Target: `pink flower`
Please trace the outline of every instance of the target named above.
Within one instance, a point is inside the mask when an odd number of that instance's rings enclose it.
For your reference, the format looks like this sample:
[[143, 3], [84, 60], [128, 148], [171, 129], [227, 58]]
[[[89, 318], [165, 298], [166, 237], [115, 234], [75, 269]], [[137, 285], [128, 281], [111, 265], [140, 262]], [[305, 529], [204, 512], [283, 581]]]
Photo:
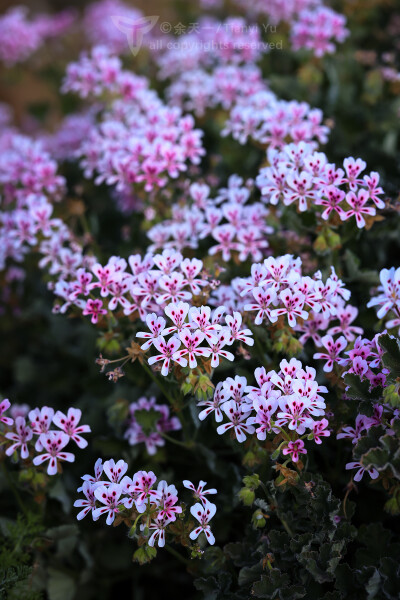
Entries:
[[103, 514], [107, 513], [107, 517], [106, 521], [107, 525], [111, 525], [115, 521], [115, 516], [119, 511], [118, 507], [120, 504], [125, 505], [126, 499], [119, 500], [122, 493], [122, 485], [115, 483], [113, 483], [108, 486], [101, 485], [94, 490], [95, 498], [105, 506], [100, 507], [93, 510], [93, 519], [96, 520]]
[[358, 178], [358, 176], [366, 167], [366, 163], [360, 158], [354, 159], [353, 157], [349, 157], [344, 160], [343, 165], [346, 172], [347, 177], [342, 179], [342, 183], [349, 183], [350, 189], [353, 192], [357, 190], [357, 186], [363, 183], [363, 180]]
[[355, 444], [361, 439], [363, 431], [368, 429], [369, 419], [364, 415], [359, 414], [356, 418], [355, 424], [355, 428], [349, 427], [350, 426], [343, 427], [341, 433], [337, 434], [337, 439], [343, 439], [343, 438], [352, 440], [352, 444]]
[[313, 359], [322, 359], [327, 361], [322, 369], [326, 372], [331, 372], [333, 368], [334, 363], [337, 362], [340, 357], [340, 353], [347, 347], [347, 342], [344, 336], [339, 337], [335, 342], [332, 337], [333, 336], [327, 335], [321, 339], [323, 345], [328, 351], [328, 353], [318, 353], [314, 354]]
[[99, 299], [89, 299], [86, 304], [85, 308], [83, 310], [82, 315], [92, 315], [91, 321], [93, 324], [97, 324], [99, 315], [103, 315], [107, 314], [107, 310], [103, 308], [103, 302]]
[[[92, 484], [97, 483], [100, 481], [103, 472], [103, 468], [102, 459], [98, 458], [96, 462], [94, 467], [94, 471], [95, 475], [84, 475], [80, 478], [85, 482], [88, 482]], [[81, 486], [77, 491], [79, 492], [83, 490], [83, 486]]]
[[96, 499], [94, 493], [95, 488], [91, 482], [85, 481], [83, 485], [80, 489], [83, 493], [87, 499], [79, 499], [75, 501], [73, 506], [79, 508], [83, 508], [78, 514], [76, 519], [81, 520], [91, 511], [92, 511], [93, 520], [96, 520], [93, 514], [96, 507]]
[[246, 434], [250, 435], [250, 434], [254, 433], [254, 428], [252, 425], [252, 418], [248, 418], [252, 409], [245, 406], [239, 406], [235, 401], [231, 400], [223, 404], [223, 410], [230, 421], [231, 422], [220, 425], [217, 429], [217, 433], [221, 435], [230, 429], [233, 428], [237, 440], [240, 444], [246, 440]]
[[21, 417], [17, 417], [15, 420], [15, 426], [16, 432], [10, 432], [5, 434], [6, 438], [15, 442], [5, 450], [7, 456], [11, 456], [15, 450], [20, 447], [21, 449], [21, 458], [24, 459], [28, 458], [29, 454], [29, 451], [27, 443], [32, 439], [33, 435], [32, 429], [26, 425], [25, 418]]
[[210, 248], [209, 253], [210, 255], [214, 255], [219, 252], [222, 252], [222, 257], [225, 262], [229, 261], [231, 257], [231, 252], [234, 250], [238, 250], [238, 243], [233, 241], [235, 237], [236, 233], [235, 228], [229, 224], [227, 224], [218, 226], [213, 230], [212, 234], [215, 240], [220, 243]]
[[279, 316], [287, 314], [289, 324], [292, 328], [297, 325], [296, 317], [300, 317], [304, 320], [308, 318], [308, 313], [303, 309], [305, 298], [301, 293], [293, 292], [288, 289], [280, 292], [279, 296], [285, 307], [277, 309], [271, 311], [270, 316], [270, 321], [275, 322]]
[[212, 545], [215, 543], [215, 538], [211, 531], [209, 524], [210, 520], [212, 519], [216, 512], [216, 506], [209, 502], [205, 508], [200, 503], [196, 503], [190, 510], [191, 514], [199, 521], [200, 525], [193, 530], [189, 535], [191, 540], [195, 540], [203, 530], [210, 545]]
[[211, 488], [207, 490], [204, 489], [207, 484], [207, 482], [200, 480], [200, 481], [197, 487], [189, 480], [184, 480], [183, 483], [184, 487], [192, 491], [193, 496], [196, 500], [200, 500], [204, 507], [210, 504], [209, 500], [205, 497], [211, 494], [216, 494], [217, 492], [216, 488]]
[[277, 297], [274, 289], [272, 288], [265, 290], [261, 288], [256, 288], [252, 290], [254, 298], [257, 302], [247, 304], [243, 307], [245, 311], [258, 311], [254, 322], [257, 326], [261, 324], [266, 316], [269, 321], [275, 322], [271, 318], [271, 312], [270, 305], [275, 302]]
[[191, 307], [189, 311], [189, 318], [190, 324], [193, 329], [198, 329], [202, 332], [209, 343], [216, 343], [218, 337], [217, 333], [222, 327], [218, 324], [210, 321], [211, 315], [211, 311], [210, 307], [206, 306], [202, 306], [198, 308], [196, 307]]
[[146, 323], [152, 333], [146, 332], [137, 332], [136, 337], [140, 338], [148, 339], [141, 347], [142, 350], [146, 350], [150, 348], [153, 343], [161, 334], [165, 327], [166, 322], [164, 318], [156, 315], [156, 313], [151, 313], [146, 316]]
[[158, 355], [149, 357], [148, 362], [151, 365], [157, 362], [163, 361], [161, 373], [164, 376], [168, 375], [171, 360], [175, 361], [183, 367], [187, 366], [187, 360], [177, 354], [178, 350], [181, 345], [181, 342], [178, 337], [174, 336], [169, 340], [167, 342], [162, 335], [153, 341], [153, 346], [161, 353]]
[[355, 306], [347, 305], [348, 306], [339, 307], [336, 313], [336, 317], [341, 323], [337, 326], [329, 328], [327, 333], [333, 336], [339, 334], [343, 334], [348, 341], [350, 342], [354, 341], [356, 335], [360, 335], [363, 333], [363, 329], [359, 327], [353, 326], [351, 324], [356, 318], [358, 314], [358, 310]]
[[261, 397], [254, 398], [253, 403], [256, 412], [256, 416], [254, 419], [253, 425], [259, 425], [259, 427], [256, 431], [257, 438], [263, 442], [266, 438], [266, 433], [271, 431], [271, 419], [277, 408], [278, 404], [277, 398], [272, 395], [270, 391], [267, 398]]
[[344, 220], [354, 215], [356, 219], [357, 227], [361, 228], [365, 226], [365, 220], [362, 215], [364, 214], [371, 215], [376, 215], [376, 211], [375, 207], [366, 207], [365, 205], [369, 198], [369, 192], [363, 189], [359, 189], [357, 196], [354, 192], [349, 192], [346, 196], [346, 202], [350, 205], [351, 209], [341, 216], [342, 220]]
[[330, 432], [327, 428], [329, 424], [328, 420], [325, 418], [318, 422], [314, 422], [313, 429], [314, 439], [317, 444], [321, 444], [322, 442], [321, 437], [328, 437], [330, 436]]
[[49, 463], [47, 471], [48, 475], [55, 475], [57, 472], [57, 460], [64, 460], [70, 462], [74, 462], [75, 458], [74, 454], [67, 452], [63, 452], [62, 450], [68, 443], [70, 439], [68, 435], [60, 431], [50, 431], [46, 434], [42, 434], [39, 438], [44, 450], [48, 450], [43, 454], [41, 454], [33, 459], [33, 464], [36, 466], [41, 464], [49, 459]]
[[166, 290], [166, 293], [160, 295], [157, 299], [157, 304], [162, 304], [168, 301], [179, 301], [188, 300], [192, 297], [191, 293], [183, 290], [183, 288], [186, 284], [183, 274], [178, 272], [175, 272], [169, 275], [164, 275], [160, 277], [159, 282], [159, 286], [164, 290]]
[[[158, 547], [165, 547], [165, 529], [171, 521], [166, 518], [156, 518], [151, 522], [149, 526], [149, 530], [153, 532], [149, 538], [147, 543], [150, 547], [154, 547], [156, 541], [158, 538]], [[144, 525], [140, 527], [144, 527]]]
[[162, 331], [162, 335], [164, 336], [174, 332], [178, 332], [185, 328], [189, 328], [190, 324], [185, 322], [187, 315], [189, 311], [189, 303], [181, 302], [175, 303], [172, 302], [166, 306], [164, 310], [165, 314], [174, 322], [174, 326], [166, 328]]
[[145, 471], [138, 471], [133, 478], [133, 486], [132, 490], [135, 495], [135, 501], [136, 507], [139, 512], [144, 512], [146, 508], [146, 500], [159, 500], [160, 496], [159, 492], [152, 489], [153, 486], [157, 479], [155, 475], [152, 471], [147, 472]]
[[292, 441], [288, 442], [288, 445], [282, 451], [283, 455], [286, 455], [290, 454], [293, 462], [297, 462], [299, 459], [299, 455], [302, 454], [306, 454], [307, 452], [305, 448], [304, 449], [304, 444], [303, 440], [295, 440], [297, 441]]
[[316, 191], [312, 189], [314, 184], [312, 175], [306, 171], [304, 171], [299, 174], [293, 173], [295, 174], [289, 173], [287, 176], [287, 181], [290, 186], [288, 190], [284, 192], [284, 204], [289, 205], [297, 200], [299, 209], [302, 212], [306, 211], [308, 207], [308, 203], [307, 201], [309, 198], [315, 200], [318, 195]]
[[228, 391], [224, 390], [222, 382], [219, 382], [215, 389], [214, 395], [212, 400], [205, 400], [198, 403], [198, 406], [206, 406], [207, 408], [203, 409], [199, 414], [199, 419], [202, 421], [209, 415], [213, 412], [215, 413], [215, 421], [218, 423], [223, 420], [223, 415], [221, 411], [222, 405], [228, 400], [230, 396]]
[[[46, 406], [41, 408], [42, 409], [37, 408], [29, 412], [29, 418], [31, 422], [30, 424], [34, 434], [40, 435], [48, 432], [51, 426], [54, 414], [54, 409]], [[40, 452], [42, 449], [42, 445], [39, 437], [36, 442], [35, 446], [35, 450]]]
[[206, 281], [202, 279], [196, 277], [201, 271], [203, 267], [203, 262], [196, 258], [191, 259], [185, 258], [187, 259], [182, 260], [180, 267], [185, 277], [184, 284], [189, 285], [193, 294], [199, 294], [201, 290], [201, 287], [206, 285]]
[[342, 219], [346, 219], [343, 208], [340, 205], [343, 201], [345, 197], [345, 192], [344, 192], [335, 186], [331, 185], [326, 187], [321, 197], [316, 199], [315, 204], [318, 205], [325, 206], [326, 207], [321, 216], [324, 221], [328, 219], [332, 211], [336, 211]]
[[355, 475], [354, 477], [354, 481], [358, 481], [357, 482], [361, 480], [363, 476], [365, 471], [367, 471], [371, 478], [371, 479], [375, 479], [379, 476], [379, 472], [373, 467], [366, 468], [359, 462], [351, 462], [346, 464], [346, 470], [358, 468], [359, 469]]
[[179, 337], [185, 347], [184, 349], [176, 351], [173, 356], [173, 361], [183, 357], [188, 356], [189, 367], [193, 369], [197, 367], [197, 363], [196, 356], [210, 357], [211, 349], [204, 347], [198, 347], [205, 338], [205, 334], [198, 330], [193, 333], [191, 333], [185, 330], [180, 332], [179, 333]]
[[157, 487], [157, 491], [159, 495], [158, 502], [158, 508], [157, 519], [167, 519], [171, 522], [176, 521], [176, 515], [182, 513], [182, 506], [175, 506], [178, 500], [177, 492], [175, 486], [171, 485], [169, 487], [166, 481], [160, 481]]
[[230, 336], [227, 342], [229, 346], [236, 340], [241, 341], [250, 346], [254, 346], [254, 338], [248, 337], [253, 335], [250, 329], [239, 330], [242, 324], [242, 315], [238, 312], [233, 312], [233, 316], [229, 315], [225, 316], [225, 320], [230, 332]]
[[308, 413], [308, 409], [310, 405], [310, 401], [306, 398], [300, 399], [295, 394], [292, 396], [282, 396], [279, 400], [279, 405], [282, 411], [277, 413], [277, 420], [275, 424], [280, 427], [288, 424], [288, 428], [295, 431], [300, 435], [304, 434], [306, 428], [311, 428], [313, 422]]
[[107, 482], [103, 482], [103, 485], [108, 486], [112, 483], [119, 483], [121, 479], [124, 475], [128, 469], [128, 465], [125, 461], [121, 459], [115, 463], [114, 459], [110, 459], [105, 461], [103, 466], [103, 470], [105, 474], [108, 478], [111, 483]]
[[14, 421], [13, 420], [13, 419], [9, 417], [3, 416], [3, 414], [11, 405], [10, 401], [8, 399], [4, 399], [0, 404], [0, 422], [2, 422], [6, 425], [8, 426], [12, 426]]
[[66, 415], [60, 411], [57, 411], [53, 418], [53, 422], [61, 429], [77, 444], [79, 448], [86, 448], [89, 443], [79, 434], [91, 432], [91, 429], [89, 425], [82, 425], [78, 426], [82, 413], [80, 409], [75, 409], [71, 407]]
[[383, 188], [378, 187], [380, 175], [376, 172], [371, 172], [369, 176], [364, 174], [364, 181], [367, 185], [369, 194], [369, 196], [372, 200], [378, 209], [382, 209], [385, 208], [385, 202], [378, 197], [384, 193]]
[[230, 361], [234, 361], [234, 355], [230, 352], [222, 349], [227, 343], [229, 334], [224, 332], [220, 332], [218, 336], [214, 342], [209, 341], [211, 354], [211, 364], [212, 368], [216, 368], [220, 362], [220, 356]]

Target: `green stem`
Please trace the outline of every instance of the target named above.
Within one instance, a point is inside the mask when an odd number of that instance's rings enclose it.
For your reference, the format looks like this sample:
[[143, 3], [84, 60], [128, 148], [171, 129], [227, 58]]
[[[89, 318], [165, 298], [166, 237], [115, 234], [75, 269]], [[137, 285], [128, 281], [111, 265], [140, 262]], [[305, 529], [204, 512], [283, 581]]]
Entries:
[[194, 448], [196, 444], [191, 442], [190, 443], [184, 442], [182, 442], [171, 437], [167, 434], [163, 432], [159, 432], [161, 436], [170, 442], [185, 448], [187, 449], [192, 448]]
[[185, 559], [182, 555], [173, 548], [167, 544], [164, 547], [168, 552], [184, 564], [187, 565], [189, 564], [189, 560]]
[[162, 392], [172, 405], [176, 404], [174, 400], [171, 396], [165, 389], [163, 385], [159, 380], [154, 374], [153, 372], [145, 362], [143, 362], [142, 366], [146, 372], [151, 378], [158, 386]]
[[269, 492], [267, 488], [263, 482], [260, 482], [260, 485], [264, 492], [270, 504], [272, 504], [276, 507], [275, 511], [278, 518], [281, 522], [284, 528], [289, 535], [290, 537], [294, 537], [294, 535], [291, 529], [286, 520], [280, 513], [280, 512], [277, 507], [277, 503], [276, 501]]

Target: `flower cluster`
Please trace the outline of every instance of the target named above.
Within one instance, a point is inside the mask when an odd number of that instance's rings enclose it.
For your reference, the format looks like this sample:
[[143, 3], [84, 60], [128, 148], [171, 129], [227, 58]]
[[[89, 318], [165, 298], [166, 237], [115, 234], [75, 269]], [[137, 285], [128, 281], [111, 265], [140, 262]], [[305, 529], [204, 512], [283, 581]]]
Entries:
[[173, 80], [167, 89], [167, 95], [172, 105], [181, 107], [185, 111], [192, 112], [199, 117], [203, 116], [208, 109], [221, 106], [225, 110], [233, 108], [241, 98], [250, 98], [265, 89], [260, 69], [253, 64], [237, 65], [228, 64], [215, 67], [211, 72], [201, 68], [186, 70]]
[[[386, 388], [389, 371], [382, 363], [382, 357], [385, 351], [379, 343], [381, 334], [377, 334], [371, 341], [360, 336], [355, 340], [353, 348], [346, 353], [347, 357], [338, 361], [343, 370], [342, 377], [350, 374], [357, 377], [362, 381], [368, 381], [370, 390], [377, 387]], [[398, 421], [400, 414], [399, 409], [387, 403], [383, 397], [380, 402], [373, 404], [373, 412], [371, 416], [360, 413], [356, 416], [354, 427], [347, 425], [343, 425], [336, 439], [349, 439], [352, 443], [357, 454], [357, 444], [368, 432], [371, 428], [380, 426], [388, 436], [395, 436], [393, 428]], [[356, 455], [357, 460], [346, 464], [346, 469], [358, 469], [353, 479], [357, 482], [361, 480], [366, 471], [373, 480], [380, 476], [378, 470], [373, 466], [366, 468]], [[349, 386], [346, 390], [348, 393]]]
[[[27, 424], [25, 416], [19, 415], [13, 419], [2, 414], [10, 408], [10, 403], [8, 399], [4, 399], [0, 404], [0, 420], [7, 428], [5, 432], [1, 434], [7, 444], [10, 440], [12, 444], [5, 449], [6, 456], [11, 456], [18, 451], [22, 460], [32, 459], [33, 465], [38, 466], [48, 461], [47, 475], [55, 475], [60, 469], [58, 461], [74, 462], [75, 458], [74, 454], [64, 450], [71, 440], [75, 442], [79, 448], [86, 448], [88, 443], [80, 434], [91, 432], [89, 425], [79, 425], [82, 413], [79, 409], [69, 408], [66, 415], [60, 411], [55, 412], [53, 408], [45, 406], [41, 408], [36, 408], [29, 411], [28, 416], [29, 421]], [[58, 429], [51, 429], [54, 424]], [[33, 457], [35, 451], [39, 455]]]
[[261, 56], [264, 50], [260, 37], [260, 32], [257, 27], [249, 28], [243, 18], [228, 18], [224, 23], [208, 17], [199, 20], [195, 29], [180, 36], [179, 42], [176, 46], [172, 43], [167, 51], [155, 55], [160, 71], [159, 76], [163, 78], [175, 78], [182, 73], [199, 69], [225, 65], [246, 65], [256, 62]]
[[392, 317], [385, 323], [388, 330], [399, 326], [399, 336], [400, 334], [400, 268], [391, 267], [390, 269], [382, 269], [380, 273], [380, 278], [381, 284], [378, 289], [379, 294], [373, 297], [367, 304], [368, 307], [379, 307], [377, 314], [378, 319], [384, 319], [389, 315]]
[[185, 199], [185, 205], [173, 205], [172, 210], [172, 218], [164, 220], [151, 228], [147, 234], [153, 244], [149, 247], [153, 250], [161, 248], [198, 248], [201, 240], [212, 237], [216, 244], [209, 248], [208, 253], [212, 255], [221, 254], [223, 261], [229, 261], [233, 255], [243, 262], [251, 255], [256, 261], [261, 259], [264, 251], [268, 246], [266, 235], [274, 230], [265, 222], [270, 211], [260, 202], [247, 203], [250, 197], [251, 182], [244, 183], [240, 177], [233, 175], [229, 179], [227, 188], [220, 189], [215, 199], [210, 197], [210, 188], [207, 184], [193, 183], [189, 189], [189, 202]]
[[276, 205], [281, 200], [286, 207], [295, 203], [301, 213], [315, 207], [324, 207], [320, 217], [327, 221], [331, 214], [336, 217], [335, 223], [346, 220], [354, 216], [359, 229], [366, 225], [364, 215], [375, 216], [376, 208], [381, 209], [386, 205], [380, 197], [384, 192], [379, 185], [379, 174], [375, 172], [359, 177], [367, 166], [363, 159], [350, 157], [344, 160], [343, 169], [329, 162], [325, 154], [316, 150], [315, 144], [302, 142], [294, 144], [270, 146], [267, 155], [270, 166], [262, 168], [257, 178], [257, 184], [261, 190], [262, 200], [268, 204]]
[[244, 9], [252, 15], [257, 14], [267, 14], [270, 22], [277, 25], [283, 21], [288, 23], [290, 30], [290, 41], [294, 50], [306, 49], [312, 52], [316, 57], [320, 57], [327, 53], [335, 52], [337, 43], [342, 43], [350, 33], [346, 28], [346, 18], [342, 15], [325, 6], [322, 0], [273, 0], [266, 3], [262, 0], [236, 0]]
[[[329, 356], [315, 354], [314, 358], [324, 358], [328, 361], [325, 370], [332, 370], [333, 361], [337, 359], [341, 350], [347, 347], [347, 341], [354, 341], [355, 335], [363, 333], [362, 329], [352, 324], [358, 313], [357, 308], [346, 303], [351, 296], [332, 266], [330, 277], [323, 281], [321, 273], [317, 271], [312, 277], [302, 274], [302, 263], [300, 258], [294, 258], [291, 254], [274, 258], [270, 256], [261, 263], [254, 263], [251, 268], [251, 276], [247, 278], [236, 278], [231, 282], [231, 286], [222, 286], [213, 293], [209, 303], [223, 302], [226, 307], [253, 315], [255, 325], [278, 323], [279, 317], [284, 317], [292, 331], [301, 333], [299, 340], [304, 345], [310, 338], [318, 348], [330, 344], [333, 335], [341, 334], [337, 348], [329, 348]], [[322, 331], [327, 331], [327, 336], [321, 337]]]
[[294, 23], [292, 27], [290, 36], [293, 50], [298, 50], [304, 48], [312, 51], [316, 57], [321, 57], [325, 54], [333, 54], [336, 48], [335, 43], [342, 43], [347, 37], [349, 33], [345, 26], [346, 22], [346, 18], [329, 8], [321, 5], [316, 8], [314, 6], [308, 10], [304, 10], [299, 13], [298, 18]]
[[27, 9], [22, 6], [11, 8], [4, 15], [0, 17], [0, 60], [4, 62], [7, 66], [11, 66], [28, 58], [49, 39], [58, 37], [66, 31], [71, 25], [75, 19], [74, 14], [70, 11], [65, 11], [54, 16], [40, 15], [30, 20], [27, 17]]
[[319, 109], [310, 107], [307, 102], [287, 101], [278, 99], [274, 93], [268, 90], [264, 88], [248, 96], [238, 97], [237, 101], [231, 110], [223, 131], [223, 135], [229, 134], [241, 144], [245, 144], [249, 138], [272, 149], [284, 149], [290, 142], [296, 144], [302, 142], [307, 143], [317, 140], [323, 144], [328, 140], [329, 127], [323, 124], [323, 112]]
[[[182, 425], [177, 417], [171, 417], [168, 405], [164, 404], [156, 404], [156, 397], [140, 397], [137, 402], [134, 402], [129, 405], [129, 412], [128, 427], [125, 432], [124, 436], [132, 446], [143, 442], [149, 455], [155, 455], [157, 448], [165, 445], [165, 440], [161, 435], [166, 432], [180, 430]], [[147, 424], [146, 416], [150, 417], [150, 422]], [[138, 416], [141, 415], [141, 420]], [[155, 418], [152, 418], [154, 414]]]
[[[77, 516], [78, 521], [91, 513], [94, 521], [98, 520], [102, 514], [107, 514], [106, 524], [111, 525], [114, 521], [116, 516], [124, 510], [124, 515], [133, 512], [136, 518], [133, 530], [141, 519], [140, 531], [148, 545], [152, 547], [157, 541], [158, 547], [164, 547], [166, 540], [166, 530], [184, 510], [178, 502], [178, 493], [176, 487], [161, 479], [154, 489], [157, 478], [152, 471], [147, 472], [142, 470], [137, 472], [131, 477], [125, 475], [129, 465], [122, 459], [116, 462], [112, 459], [105, 461], [98, 459], [95, 465], [95, 474], [82, 476], [84, 483], [78, 490], [84, 494], [85, 498], [75, 501], [74, 506], [82, 509]], [[195, 499], [200, 501], [191, 507], [191, 513], [200, 524], [188, 535], [194, 541], [203, 530], [209, 543], [214, 545], [215, 539], [211, 531], [209, 523], [216, 511], [216, 506], [207, 500], [207, 495], [218, 493], [216, 489], [204, 490], [206, 482], [200, 481], [197, 488], [188, 479], [183, 482], [185, 487], [191, 490]]]
[[[201, 289], [210, 284], [207, 273], [203, 273], [203, 262], [197, 259], [184, 259], [181, 253], [171, 250], [165, 250], [162, 254], [130, 255], [127, 260], [113, 255], [105, 266], [93, 261], [89, 270], [80, 267], [72, 272], [72, 277], [60, 279], [55, 286], [55, 293], [64, 300], [64, 304], [57, 309], [64, 313], [71, 304], [82, 310], [83, 315], [90, 315], [92, 323], [96, 324], [101, 316], [107, 314], [107, 311], [123, 310], [123, 315], [131, 315], [137, 312], [141, 319], [145, 320], [150, 313], [159, 312], [171, 302], [190, 300], [193, 296], [201, 294]], [[107, 304], [105, 308], [104, 301], [107, 297]], [[127, 270], [129, 264], [131, 272]]]
[[129, 48], [127, 40], [128, 31], [133, 40], [142, 17], [141, 11], [118, 0], [101, 0], [90, 4], [86, 7], [84, 15], [83, 24], [86, 38], [94, 45], [98, 44], [100, 39], [103, 45], [110, 49], [111, 52], [118, 54], [125, 53]]
[[352, 348], [345, 353], [347, 356], [338, 360], [338, 363], [343, 369], [342, 377], [348, 374], [355, 374], [362, 380], [368, 380], [370, 384], [371, 388], [378, 386], [386, 387], [386, 377], [389, 371], [382, 363], [382, 356], [385, 352], [379, 343], [380, 334], [376, 334], [372, 340], [358, 336], [355, 340]]
[[0, 189], [2, 193], [2, 201], [0, 213], [0, 269], [4, 270], [7, 259], [20, 262], [32, 246], [37, 246], [39, 238], [50, 238], [56, 235], [65, 236], [67, 228], [61, 220], [52, 218], [53, 206], [50, 200], [56, 200], [60, 199], [65, 183], [64, 178], [57, 174], [57, 164], [43, 148], [41, 143], [6, 129], [4, 133], [0, 138]]
[[[328, 421], [324, 418], [326, 405], [321, 393], [327, 393], [327, 388], [319, 385], [315, 379], [316, 373], [312, 367], [303, 368], [302, 363], [296, 359], [284, 360], [280, 364], [280, 370], [266, 372], [264, 367], [257, 368], [254, 374], [258, 386], [249, 386], [246, 377], [237, 376], [228, 378], [216, 386], [213, 399], [199, 402], [197, 406], [206, 407], [198, 414], [201, 421], [214, 412], [216, 422], [221, 423], [217, 428], [217, 433], [221, 435], [232, 429], [237, 442], [244, 442], [246, 437], [255, 433], [260, 441], [265, 441], [267, 433], [282, 433], [284, 439], [280, 447], [284, 455], [289, 454], [293, 461], [297, 462], [300, 454], [306, 454], [303, 438], [312, 439], [319, 445], [322, 437], [329, 436]], [[229, 420], [221, 424], [224, 417]]]
[[69, 64], [63, 87], [64, 92], [72, 91], [84, 97], [88, 95], [114, 94], [115, 99], [101, 117], [77, 152], [82, 158], [81, 163], [86, 177], [91, 177], [96, 173], [95, 184], [105, 182], [110, 185], [116, 185], [121, 192], [136, 183], [143, 185], [146, 192], [166, 185], [168, 178], [177, 178], [181, 172], [187, 169], [187, 161], [197, 165], [205, 152], [201, 143], [202, 132], [194, 127], [194, 119], [190, 116], [183, 116], [179, 108], [172, 108], [164, 104], [154, 91], [149, 90], [147, 80], [121, 69], [121, 61], [110, 53], [107, 47], [99, 46], [92, 49], [90, 56], [84, 54], [78, 62]]
[[[175, 362], [184, 367], [188, 366], [191, 370], [197, 368], [197, 357], [211, 358], [210, 364], [213, 369], [219, 365], [222, 357], [232, 362], [235, 356], [230, 352], [224, 349], [226, 345], [230, 346], [236, 341], [252, 346], [254, 342], [251, 330], [242, 328], [242, 318], [239, 312], [234, 312], [233, 316], [225, 315], [225, 325], [221, 324], [225, 309], [222, 305], [212, 312], [209, 306], [192, 307], [186, 302], [172, 302], [164, 308], [165, 315], [171, 320], [172, 326], [166, 327], [167, 323], [164, 317], [158, 317], [154, 312], [145, 317], [150, 332], [138, 332], [136, 337], [148, 339], [141, 349], [148, 350], [152, 345], [159, 353], [147, 359], [150, 365], [155, 363], [162, 362], [161, 374], [167, 376], [171, 367], [171, 362]], [[169, 339], [165, 338], [170, 335]]]

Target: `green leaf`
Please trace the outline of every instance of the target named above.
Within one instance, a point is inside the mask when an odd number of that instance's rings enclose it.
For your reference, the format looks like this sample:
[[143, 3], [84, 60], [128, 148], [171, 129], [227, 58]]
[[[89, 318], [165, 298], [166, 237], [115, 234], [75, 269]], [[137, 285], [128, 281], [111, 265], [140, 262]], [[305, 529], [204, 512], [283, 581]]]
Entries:
[[146, 545], [139, 547], [134, 553], [132, 558], [133, 562], [137, 562], [141, 565], [147, 564], [156, 557], [157, 553], [157, 549], [146, 544]]
[[243, 478], [243, 482], [246, 488], [247, 488], [254, 491], [255, 490], [259, 487], [260, 483], [260, 481], [259, 474], [256, 473], [252, 475], [248, 475]]
[[240, 499], [245, 506], [251, 506], [253, 503], [255, 499], [255, 492], [252, 490], [245, 487], [238, 492], [238, 495]]
[[136, 410], [134, 415], [136, 420], [141, 427], [146, 437], [156, 430], [156, 425], [158, 421], [162, 418], [161, 412], [152, 408], [149, 410], [144, 409]]
[[382, 361], [385, 367], [386, 367], [390, 370], [389, 379], [390, 382], [394, 382], [400, 375], [400, 345], [398, 340], [387, 334], [379, 336], [378, 342], [381, 347], [385, 352], [382, 357]]
[[[360, 450], [363, 448], [363, 444], [359, 443], [356, 448], [355, 455], [357, 454], [362, 465], [366, 468], [374, 467], [380, 472], [390, 468], [395, 478], [400, 479], [400, 449], [399, 440], [393, 436], [387, 434], [379, 437], [378, 443], [360, 454]], [[364, 440], [371, 439], [372, 435], [368, 435]]]
[[57, 570], [53, 568], [49, 568], [48, 572], [49, 576], [47, 587], [48, 596], [49, 600], [73, 600], [76, 590], [76, 585], [73, 578], [65, 573]]
[[344, 378], [345, 383], [348, 388], [346, 391], [346, 396], [352, 399], [359, 400], [367, 401], [371, 403], [382, 397], [382, 389], [378, 386], [370, 390], [370, 384], [368, 380], [361, 381], [357, 375], [353, 374], [347, 374]]

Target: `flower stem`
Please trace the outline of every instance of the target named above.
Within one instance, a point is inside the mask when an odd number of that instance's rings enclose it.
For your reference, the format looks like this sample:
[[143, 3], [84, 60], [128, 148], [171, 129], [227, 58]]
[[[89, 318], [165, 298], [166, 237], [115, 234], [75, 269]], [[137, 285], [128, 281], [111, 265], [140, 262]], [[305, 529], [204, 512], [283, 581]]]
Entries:
[[170, 442], [185, 448], [187, 449], [192, 448], [194, 448], [196, 444], [193, 442], [182, 442], [173, 438], [167, 434], [163, 432], [159, 432], [161, 436]]
[[178, 552], [173, 548], [167, 544], [164, 546], [167, 551], [176, 558], [184, 564], [187, 565], [189, 564], [189, 560], [188, 560], [185, 558]]
[[278, 518], [286, 531], [289, 535], [290, 537], [294, 537], [294, 535], [290, 527], [285, 518], [281, 515], [279, 510], [278, 510], [276, 501], [275, 500], [269, 492], [267, 488], [263, 482], [260, 482], [261, 487], [263, 490], [270, 504], [273, 504], [276, 508], [275, 507], [275, 512]]

